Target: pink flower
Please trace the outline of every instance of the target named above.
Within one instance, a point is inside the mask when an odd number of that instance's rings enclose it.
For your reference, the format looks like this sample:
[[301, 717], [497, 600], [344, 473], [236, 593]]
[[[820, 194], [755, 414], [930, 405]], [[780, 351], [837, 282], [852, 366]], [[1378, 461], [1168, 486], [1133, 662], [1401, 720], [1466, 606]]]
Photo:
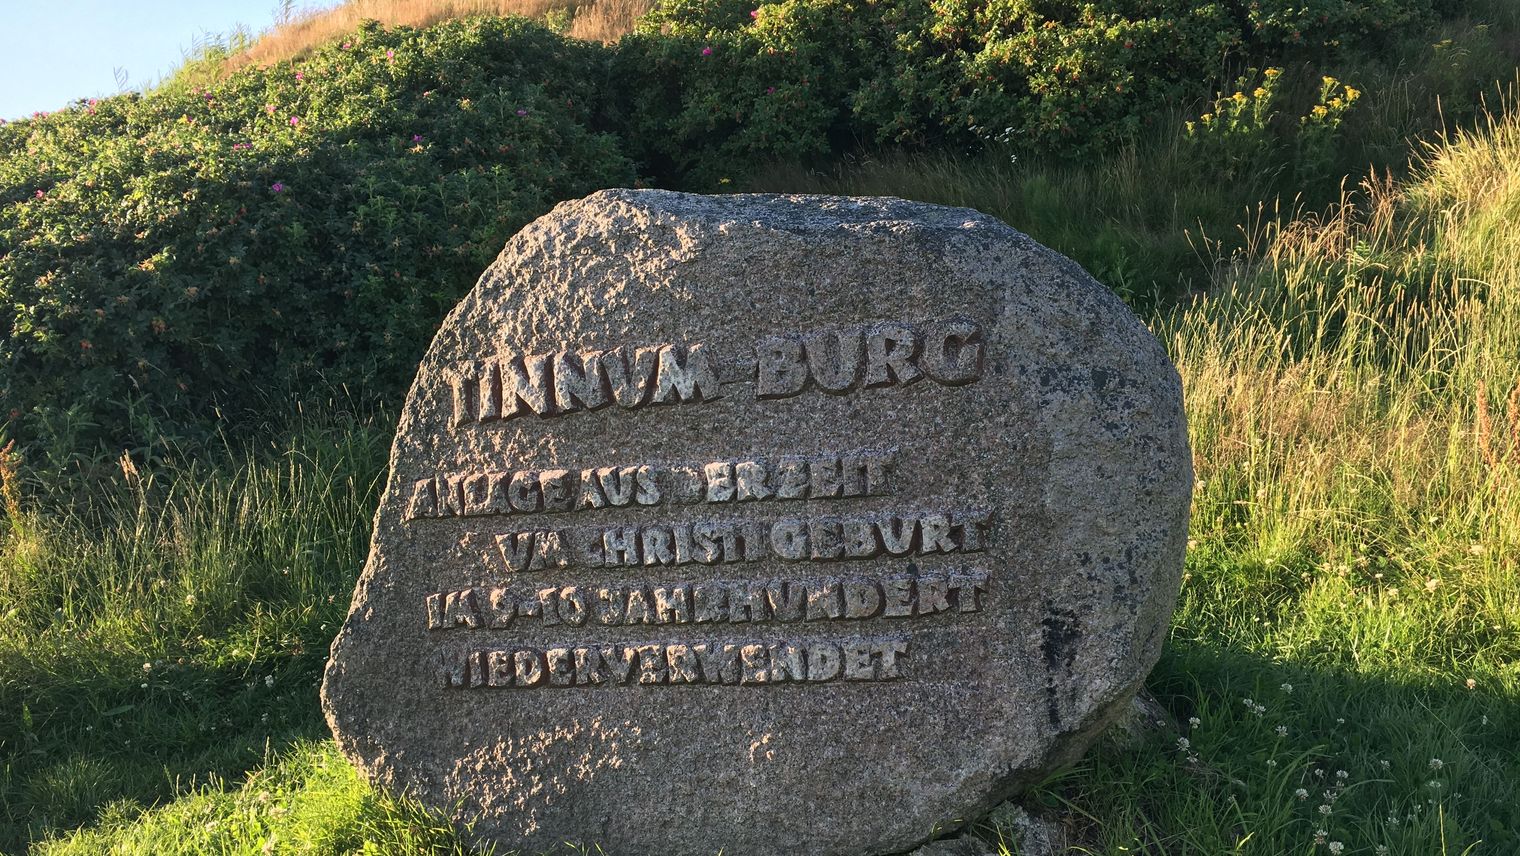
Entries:
[[710, 46], [704, 46], [701, 51], [701, 55], [705, 57], [711, 56], [713, 53], [713, 48]]
[[265, 107], [267, 113], [271, 115], [275, 114], [275, 106], [272, 104], [266, 104]]
[[43, 199], [46, 195], [44, 191], [40, 189], [35, 191], [35, 198], [39, 199]]
[[773, 86], [771, 86], [766, 88], [766, 94], [773, 94], [776, 92], [776, 88]]
[[347, 41], [341, 44], [341, 49], [346, 50], [350, 49], [352, 43]]
[[299, 117], [293, 116], [289, 120], [289, 124], [294, 127], [299, 125]]
[[418, 143], [422, 142], [423, 138], [421, 135], [414, 134], [411, 140], [415, 143]]
[[750, 12], [751, 19], [757, 19], [760, 13], [760, 9], [755, 9]]
[[278, 181], [271, 185], [271, 190], [276, 193], [281, 193], [285, 191], [285, 186], [282, 182], [278, 182]]
[[304, 80], [304, 73], [300, 71], [296, 71], [294, 76], [296, 80], [300, 81]]
[[386, 50], [386, 56], [388, 60], [393, 60], [395, 56], [394, 50]]
[[528, 111], [520, 107], [516, 112], [516, 116], [523, 117], [528, 115]]

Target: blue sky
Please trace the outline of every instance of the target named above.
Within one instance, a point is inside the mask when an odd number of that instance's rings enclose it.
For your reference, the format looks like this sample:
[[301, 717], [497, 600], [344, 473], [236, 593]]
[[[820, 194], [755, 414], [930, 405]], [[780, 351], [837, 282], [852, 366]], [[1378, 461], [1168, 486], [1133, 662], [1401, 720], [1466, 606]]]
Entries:
[[39, 111], [53, 111], [76, 99], [117, 93], [116, 68], [128, 73], [128, 88], [140, 88], [157, 80], [177, 66], [196, 40], [208, 33], [225, 33], [240, 23], [258, 32], [274, 21], [280, 0], [0, 0], [0, 118], [13, 119]]

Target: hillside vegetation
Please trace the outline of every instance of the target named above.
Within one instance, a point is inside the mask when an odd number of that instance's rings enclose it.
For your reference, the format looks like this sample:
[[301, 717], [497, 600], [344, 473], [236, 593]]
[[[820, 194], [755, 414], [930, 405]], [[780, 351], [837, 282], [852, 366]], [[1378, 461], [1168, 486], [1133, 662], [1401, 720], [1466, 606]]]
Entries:
[[[616, 46], [573, 40], [523, 20], [446, 21], [423, 30], [358, 26], [290, 62], [251, 63], [212, 84], [182, 79], [153, 94], [89, 103], [0, 129], [0, 432], [20, 442], [0, 457], [0, 851], [44, 854], [469, 853], [447, 822], [368, 788], [335, 749], [320, 718], [315, 685], [363, 558], [394, 419], [386, 414], [436, 323], [513, 230], [560, 199], [608, 184], [881, 194], [978, 207], [1073, 255], [1132, 302], [1173, 356], [1183, 377], [1198, 479], [1181, 604], [1150, 689], [1181, 723], [1181, 734], [1101, 747], [1026, 799], [1067, 826], [1084, 853], [1512, 854], [1520, 839], [1520, 425], [1520, 121], [1512, 109], [1520, 47], [1520, 8], [1506, 2], [1452, 10], [1399, 0], [1281, 4], [1130, 2], [975, 5], [797, 0], [760, 7], [691, 0], [663, 6]], [[1174, 26], [1219, 37], [1164, 68]], [[1053, 116], [1103, 104], [1071, 145]], [[1045, 79], [1066, 51], [1080, 80]], [[976, 830], [1012, 855], [1010, 829]]]
[[[1436, 96], [1452, 121], [1473, 115], [1482, 91], [1505, 72], [1515, 28], [1490, 17], [1443, 18], [1435, 0], [1247, 4], [1134, 0], [994, 6], [954, 2], [810, 0], [752, 6], [691, 0], [662, 5], [614, 47], [564, 37], [524, 20], [475, 17], [418, 30], [367, 24], [291, 62], [246, 66], [206, 85], [183, 76], [148, 94], [110, 98], [0, 127], [0, 435], [19, 441], [30, 467], [79, 475], [112, 463], [124, 449], [146, 462], [175, 444], [259, 425], [287, 399], [342, 389], [365, 404], [396, 401], [437, 322], [512, 232], [559, 201], [605, 186], [650, 183], [687, 189], [734, 189], [773, 163], [822, 168], [866, 145], [930, 152], [971, 150], [1050, 169], [1089, 163], [1143, 140], [1188, 147], [1170, 165], [1202, 193], [1191, 197], [1162, 192], [1101, 211], [1101, 219], [1153, 220], [1156, 207], [1178, 198], [1173, 223], [1228, 233], [1243, 203], [1323, 185], [1370, 163], [1402, 163], [1404, 134], [1440, 125]], [[1173, 228], [1166, 267], [1121, 270], [1130, 294], [1176, 295], [1189, 272]], [[1103, 241], [1051, 241], [1104, 275], [1146, 252], [1145, 245], [1111, 233]], [[1052, 230], [1084, 230], [1093, 219], [1050, 196], [1045, 207], [1068, 209]]]
[[[1354, 854], [1511, 853], [1520, 847], [1520, 759], [1513, 751], [1520, 703], [1520, 360], [1520, 236], [1511, 219], [1520, 202], [1520, 121], [1434, 147], [1410, 182], [1368, 185], [1326, 215], [1265, 223], [1251, 254], [1220, 270], [1204, 298], [1149, 318], [1182, 370], [1198, 475], [1187, 571], [1170, 643], [1149, 686], [1185, 725], [1182, 739], [1102, 748], [1033, 795], [1034, 804], [1061, 810], [1089, 853], [1308, 853], [1333, 840]], [[386, 438], [384, 427], [332, 417], [306, 423], [282, 445], [149, 477], [126, 470], [96, 513], [49, 518], [18, 508], [0, 565], [6, 602], [19, 604], [0, 621], [0, 706], [24, 713], [4, 736], [10, 757], [4, 795], [13, 844], [86, 822], [89, 828], [38, 846], [37, 853], [370, 852], [454, 852], [460, 847], [445, 824], [369, 790], [324, 737], [314, 687], [363, 550]], [[140, 815], [144, 801], [183, 796]], [[982, 829], [993, 842], [1011, 831]]]

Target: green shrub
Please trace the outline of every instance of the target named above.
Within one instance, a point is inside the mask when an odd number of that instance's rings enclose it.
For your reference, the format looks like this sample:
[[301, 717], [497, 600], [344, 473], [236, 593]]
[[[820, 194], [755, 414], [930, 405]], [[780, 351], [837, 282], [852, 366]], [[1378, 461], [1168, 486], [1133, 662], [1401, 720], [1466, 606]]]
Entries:
[[479, 19], [417, 30], [368, 27], [296, 64], [245, 70], [206, 90], [172, 85], [163, 91], [80, 103], [58, 113], [0, 127], [0, 427], [27, 443], [49, 445], [59, 457], [136, 437], [187, 436], [266, 405], [268, 397], [323, 379], [385, 397], [403, 389], [439, 320], [516, 230], [560, 200], [633, 180], [633, 171], [613, 136], [591, 128], [605, 90], [606, 49], [568, 40], [524, 21]]
[[1168, 103], [1203, 97], [1226, 69], [1247, 59], [1320, 61], [1349, 46], [1367, 47], [1434, 15], [1430, 0], [1328, 0], [1197, 2], [1190, 0], [932, 0], [793, 0], [759, 4], [729, 0], [671, 0], [646, 18], [637, 34], [620, 45], [618, 81], [630, 111], [630, 149], [663, 178], [704, 187], [745, 171], [756, 161], [814, 159], [866, 143], [976, 149], [993, 142], [1018, 153], [1088, 156], [1133, 136]]

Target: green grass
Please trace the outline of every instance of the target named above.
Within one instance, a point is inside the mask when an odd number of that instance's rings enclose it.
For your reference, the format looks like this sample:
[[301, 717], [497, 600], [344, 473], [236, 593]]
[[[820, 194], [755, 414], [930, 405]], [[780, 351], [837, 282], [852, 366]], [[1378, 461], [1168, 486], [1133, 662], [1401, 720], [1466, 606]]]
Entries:
[[441, 854], [473, 852], [460, 845], [452, 826], [410, 803], [389, 799], [367, 786], [330, 741], [301, 741], [278, 755], [264, 759], [268, 762], [234, 786], [215, 780], [191, 791], [164, 808], [136, 817], [134, 812], [110, 807], [95, 826], [65, 841], [42, 845], [36, 850], [48, 854], [131, 854], [280, 853]]
[[1040, 795], [1077, 811], [1094, 852], [1314, 854], [1334, 840], [1349, 853], [1520, 853], [1520, 616], [1520, 241], [1520, 124], [1512, 119], [1432, 149], [1407, 186], [1369, 185], [1324, 216], [1271, 227], [1259, 237], [1260, 257], [1223, 274], [1207, 297], [1152, 322], [1182, 370], [1198, 478], [1187, 570], [1168, 649], [1150, 684], [1153, 690], [1185, 723], [1185, 743], [1095, 756]]
[[388, 435], [377, 423], [334, 417], [301, 425], [276, 444], [224, 455], [212, 464], [190, 459], [145, 476], [130, 468], [56, 515], [20, 507], [15, 487], [6, 494], [12, 512], [0, 531], [0, 786], [0, 850], [13, 851], [40, 836], [91, 821], [105, 808], [116, 816], [259, 766], [271, 750], [325, 733], [315, 700], [317, 680], [331, 638], [342, 619], [364, 552]]

